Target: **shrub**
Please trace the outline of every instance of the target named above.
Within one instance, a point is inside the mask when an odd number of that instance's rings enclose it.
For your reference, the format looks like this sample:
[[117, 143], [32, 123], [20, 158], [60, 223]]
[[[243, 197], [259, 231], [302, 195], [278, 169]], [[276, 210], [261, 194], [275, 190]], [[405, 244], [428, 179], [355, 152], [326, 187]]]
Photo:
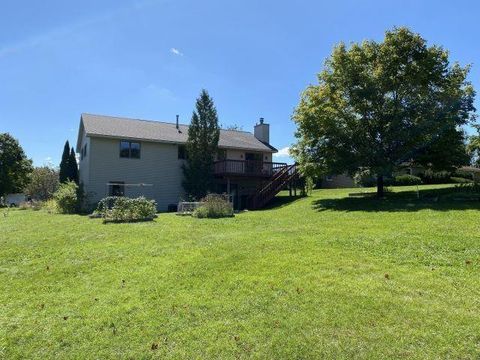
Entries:
[[422, 180], [418, 177], [413, 175], [405, 174], [403, 175], [399, 175], [395, 177], [394, 184], [398, 186], [418, 185], [422, 184]]
[[195, 210], [192, 215], [198, 218], [215, 218], [230, 217], [234, 216], [233, 206], [224, 196], [216, 194], [210, 194], [202, 199], [202, 205]]
[[59, 189], [55, 192], [54, 197], [57, 206], [58, 212], [66, 214], [70, 214], [75, 213], [79, 210], [79, 204], [78, 187], [75, 182], [68, 182], [62, 183], [59, 187]]
[[43, 209], [52, 214], [58, 212], [57, 205], [56, 201], [53, 199], [52, 199], [45, 201], [43, 204]]
[[144, 221], [153, 220], [156, 216], [156, 204], [154, 200], [148, 200], [144, 197], [133, 198], [133, 199], [125, 197], [106, 197], [99, 202], [94, 214], [103, 218], [105, 222], [125, 222]]
[[442, 184], [451, 183], [450, 174], [450, 173], [446, 171], [438, 172], [434, 172], [431, 170], [426, 170], [422, 176], [422, 182], [425, 184]]
[[450, 179], [452, 183], [473, 183], [473, 180], [467, 178], [461, 177], [451, 177]]

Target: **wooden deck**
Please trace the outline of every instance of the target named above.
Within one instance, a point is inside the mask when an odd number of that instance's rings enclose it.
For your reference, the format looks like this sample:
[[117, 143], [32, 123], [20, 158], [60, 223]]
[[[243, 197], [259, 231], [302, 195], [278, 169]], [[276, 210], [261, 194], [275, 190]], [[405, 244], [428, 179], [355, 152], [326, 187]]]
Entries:
[[214, 174], [219, 177], [228, 176], [250, 177], [265, 178], [269, 178], [271, 177], [281, 170], [287, 167], [287, 163], [268, 162], [253, 160], [221, 160], [214, 163]]

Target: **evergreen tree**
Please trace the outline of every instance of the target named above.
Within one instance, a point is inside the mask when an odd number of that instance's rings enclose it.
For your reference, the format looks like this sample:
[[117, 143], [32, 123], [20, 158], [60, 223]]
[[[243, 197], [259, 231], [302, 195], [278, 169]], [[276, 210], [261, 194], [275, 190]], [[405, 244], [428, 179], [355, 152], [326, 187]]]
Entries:
[[186, 146], [187, 154], [187, 162], [183, 167], [184, 177], [183, 186], [187, 194], [191, 197], [197, 199], [204, 197], [207, 193], [213, 189], [213, 177], [212, 168], [215, 154], [217, 153], [220, 130], [218, 123], [217, 112], [213, 101], [206, 90], [202, 90], [200, 95], [196, 102], [196, 109], [193, 113], [190, 126], [188, 132], [188, 138]]
[[60, 165], [59, 174], [59, 179], [60, 183], [64, 183], [68, 181], [69, 177], [69, 166], [70, 152], [70, 148], [68, 140], [67, 140], [64, 146], [64, 148]]
[[70, 153], [68, 165], [69, 169], [69, 176], [68, 176], [70, 181], [74, 181], [78, 186], [79, 182], [79, 178], [78, 167], [76, 157], [76, 155], [73, 147], [72, 146]]

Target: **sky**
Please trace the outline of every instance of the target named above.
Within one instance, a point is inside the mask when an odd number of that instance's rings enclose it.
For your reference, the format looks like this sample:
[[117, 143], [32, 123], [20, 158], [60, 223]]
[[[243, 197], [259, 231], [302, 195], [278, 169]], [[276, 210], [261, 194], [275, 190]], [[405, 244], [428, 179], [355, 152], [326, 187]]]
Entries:
[[[206, 88], [215, 101], [221, 125], [237, 125], [250, 132], [260, 116], [270, 125], [270, 142], [280, 150], [275, 160], [289, 162], [288, 149], [294, 141], [295, 125], [290, 118], [303, 90], [310, 84], [316, 83], [316, 76], [334, 46], [340, 42], [350, 43], [370, 39], [381, 41], [386, 30], [398, 26], [407, 26], [427, 39], [430, 44], [442, 45], [450, 51], [450, 60], [473, 65], [469, 79], [480, 90], [480, 58], [478, 17], [480, 6], [479, 1], [375, 1], [371, 0], [327, 1], [271, 1], [253, 0], [231, 1], [135, 0], [1, 0], [0, 21], [0, 132], [8, 132], [18, 139], [27, 154], [37, 166], [48, 164], [58, 166], [66, 139], [75, 146], [81, 112], [174, 122], [177, 113], [181, 123], [189, 123], [196, 99], [202, 88]], [[480, 108], [478, 98], [475, 107]]]

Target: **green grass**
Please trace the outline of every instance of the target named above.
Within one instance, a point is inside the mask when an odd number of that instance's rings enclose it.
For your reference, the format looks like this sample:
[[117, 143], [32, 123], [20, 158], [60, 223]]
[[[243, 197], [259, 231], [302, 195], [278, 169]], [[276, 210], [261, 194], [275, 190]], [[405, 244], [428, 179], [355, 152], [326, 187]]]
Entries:
[[233, 218], [211, 220], [161, 214], [154, 222], [127, 224], [105, 224], [84, 216], [52, 215], [42, 211], [10, 211], [5, 218], [0, 211], [0, 358], [133, 358], [217, 358], [221, 359], [238, 358], [364, 358], [480, 358], [480, 201], [456, 201], [443, 186], [421, 187], [420, 198], [409, 188], [398, 188], [384, 200], [347, 197], [353, 190], [315, 190], [312, 196], [290, 202], [284, 196], [269, 210], [242, 213]]

